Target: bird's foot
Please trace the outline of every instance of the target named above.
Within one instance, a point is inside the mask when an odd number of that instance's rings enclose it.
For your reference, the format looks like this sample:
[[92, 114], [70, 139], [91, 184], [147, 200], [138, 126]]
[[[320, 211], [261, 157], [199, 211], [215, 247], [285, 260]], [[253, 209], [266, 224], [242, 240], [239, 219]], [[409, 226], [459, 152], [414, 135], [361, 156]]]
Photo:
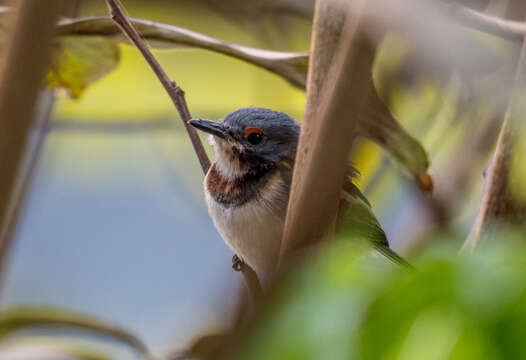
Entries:
[[242, 271], [243, 268], [245, 264], [244, 261], [239, 258], [237, 254], [234, 254], [232, 258], [232, 269], [235, 271]]

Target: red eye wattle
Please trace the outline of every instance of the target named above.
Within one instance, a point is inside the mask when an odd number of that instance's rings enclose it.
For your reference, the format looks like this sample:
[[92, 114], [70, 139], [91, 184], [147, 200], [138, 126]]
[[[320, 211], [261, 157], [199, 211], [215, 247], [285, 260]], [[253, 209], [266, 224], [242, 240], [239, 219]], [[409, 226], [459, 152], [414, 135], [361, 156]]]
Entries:
[[262, 130], [258, 128], [250, 127], [251, 128], [246, 128], [243, 135], [246, 140], [253, 145], [256, 145], [260, 143], [263, 139], [263, 132]]
[[263, 131], [261, 129], [253, 127], [250, 127], [245, 129], [243, 136], [245, 139], [249, 137], [252, 134], [258, 134], [262, 135], [263, 133]]

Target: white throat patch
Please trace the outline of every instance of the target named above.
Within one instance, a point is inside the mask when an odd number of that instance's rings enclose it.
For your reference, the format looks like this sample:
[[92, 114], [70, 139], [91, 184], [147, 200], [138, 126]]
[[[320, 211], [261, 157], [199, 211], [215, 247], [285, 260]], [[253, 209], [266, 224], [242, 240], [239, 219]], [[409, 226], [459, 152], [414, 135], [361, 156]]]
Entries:
[[237, 157], [232, 150], [232, 144], [225, 140], [217, 138], [213, 135], [209, 135], [209, 142], [212, 146], [214, 150], [217, 167], [222, 176], [229, 180], [233, 180], [237, 178], [241, 177], [246, 174], [246, 170], [243, 170], [239, 161]]

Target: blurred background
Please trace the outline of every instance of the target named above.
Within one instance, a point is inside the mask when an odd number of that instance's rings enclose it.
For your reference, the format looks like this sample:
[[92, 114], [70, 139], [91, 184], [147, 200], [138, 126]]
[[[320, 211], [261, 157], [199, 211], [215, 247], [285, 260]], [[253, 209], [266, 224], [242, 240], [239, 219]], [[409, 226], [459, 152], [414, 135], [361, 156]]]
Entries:
[[[123, 53], [117, 69], [88, 88], [78, 100], [61, 93], [56, 97], [50, 126], [23, 211], [9, 265], [2, 305], [51, 305], [92, 314], [127, 327], [157, 351], [185, 344], [203, 331], [224, 329], [230, 325], [239, 296], [240, 275], [231, 271], [231, 252], [216, 232], [206, 210], [202, 192], [203, 175], [185, 131], [169, 98], [137, 50], [129, 45], [120, 45]], [[462, 31], [477, 50], [475, 62], [469, 55], [457, 64], [454, 71], [429, 65], [416, 66], [414, 53], [426, 53], [396, 34], [389, 35], [380, 45], [373, 74], [379, 91], [398, 121], [426, 148], [435, 185], [434, 197], [423, 193], [400, 165], [371, 141], [362, 140], [354, 148], [351, 160], [361, 173], [358, 184], [370, 201], [393, 247], [403, 255], [414, 254], [431, 241], [451, 242], [460, 246], [468, 234], [476, 216], [483, 183], [482, 175], [495, 145], [502, 117], [495, 94], [496, 84], [510, 78], [511, 58], [518, 54], [518, 46], [468, 29]], [[233, 43], [281, 51], [309, 51], [313, 1], [263, 1], [257, 6], [238, 1], [124, 1], [130, 16], [181, 26]], [[236, 59], [199, 49], [155, 50], [155, 55], [168, 73], [184, 89], [192, 116], [217, 120], [241, 106], [262, 106], [285, 112], [302, 121], [306, 95], [276, 75]], [[82, 0], [78, 16], [107, 15], [104, 1]], [[476, 7], [505, 17], [506, 7], [487, 1]], [[447, 59], [455, 49], [440, 48]]]
[[[240, 275], [231, 270], [231, 252], [216, 231], [207, 213], [202, 187], [203, 174], [177, 113], [161, 85], [136, 49], [123, 44], [121, 60], [116, 70], [91, 86], [79, 100], [71, 99], [64, 92], [57, 96], [49, 131], [23, 212], [9, 266], [6, 288], [2, 295], [2, 305], [52, 305], [85, 312], [125, 326], [141, 337], [155, 350], [186, 343], [202, 331], [222, 329], [229, 325], [239, 297]], [[155, 51], [156, 55], [167, 72], [186, 91], [188, 103], [193, 116], [217, 120], [236, 108], [253, 105], [278, 109], [301, 119], [304, 103], [304, 93], [272, 74], [241, 61], [202, 50], [183, 49], [179, 51]], [[293, 50], [309, 50], [310, 19], [292, 18], [288, 24], [294, 31], [284, 37], [274, 23], [261, 35], [258, 28], [249, 26], [203, 5], [186, 1], [125, 1], [129, 15], [181, 26], [237, 43], [260, 47]], [[104, 1], [83, 0], [79, 15], [108, 15]]]

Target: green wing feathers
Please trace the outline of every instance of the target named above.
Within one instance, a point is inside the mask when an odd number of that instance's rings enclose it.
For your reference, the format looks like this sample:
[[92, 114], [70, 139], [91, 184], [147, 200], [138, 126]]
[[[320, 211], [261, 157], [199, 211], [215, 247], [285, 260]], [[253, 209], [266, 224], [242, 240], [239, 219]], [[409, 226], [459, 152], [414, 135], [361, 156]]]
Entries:
[[368, 201], [358, 188], [352, 183], [350, 175], [346, 180], [342, 189], [338, 220], [338, 232], [341, 234], [349, 235], [350, 237], [364, 239], [370, 242], [377, 251], [390, 260], [396, 263], [411, 267], [407, 262], [392, 250], [389, 247], [386, 235], [374, 214]]
[[349, 180], [342, 190], [339, 212], [338, 223], [338, 231], [347, 234], [366, 239], [372, 243], [388, 247], [387, 239], [385, 234], [374, 214], [368, 202], [358, 188]]

